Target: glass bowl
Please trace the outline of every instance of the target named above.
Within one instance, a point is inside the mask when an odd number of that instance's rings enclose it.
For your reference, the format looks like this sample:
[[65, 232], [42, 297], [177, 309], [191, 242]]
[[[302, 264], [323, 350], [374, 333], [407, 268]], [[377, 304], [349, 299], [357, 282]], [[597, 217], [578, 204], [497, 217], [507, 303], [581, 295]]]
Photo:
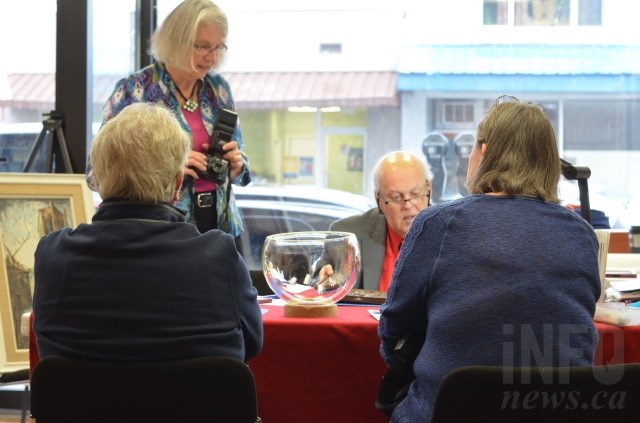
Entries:
[[339, 301], [356, 285], [361, 269], [361, 263], [359, 245], [356, 237], [353, 233], [332, 231], [310, 231], [308, 232], [294, 232], [269, 235], [265, 240], [262, 257], [262, 265], [267, 283], [278, 297], [296, 304], [309, 305], [333, 304]]

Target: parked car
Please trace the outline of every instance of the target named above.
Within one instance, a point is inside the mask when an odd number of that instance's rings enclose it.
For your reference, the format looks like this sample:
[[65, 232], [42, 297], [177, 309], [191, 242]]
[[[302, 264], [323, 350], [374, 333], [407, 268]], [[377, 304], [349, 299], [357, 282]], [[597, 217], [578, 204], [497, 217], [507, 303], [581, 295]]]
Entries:
[[263, 244], [267, 236], [276, 233], [308, 231], [324, 231], [329, 229], [329, 225], [337, 219], [361, 213], [375, 206], [375, 202], [367, 197], [337, 190], [312, 186], [263, 186], [251, 185], [246, 187], [234, 187], [234, 191], [245, 229], [242, 235], [245, 260], [250, 270], [258, 270], [262, 268], [261, 260]]
[[[261, 258], [263, 245], [267, 236], [276, 233], [307, 231], [327, 231], [331, 223], [338, 219], [363, 212], [375, 206], [375, 202], [365, 196], [338, 190], [309, 186], [250, 185], [245, 187], [233, 186], [237, 204], [243, 220], [244, 230], [242, 237], [244, 248], [244, 257], [250, 270], [262, 270]], [[94, 203], [98, 206], [101, 200], [98, 195], [94, 192]]]

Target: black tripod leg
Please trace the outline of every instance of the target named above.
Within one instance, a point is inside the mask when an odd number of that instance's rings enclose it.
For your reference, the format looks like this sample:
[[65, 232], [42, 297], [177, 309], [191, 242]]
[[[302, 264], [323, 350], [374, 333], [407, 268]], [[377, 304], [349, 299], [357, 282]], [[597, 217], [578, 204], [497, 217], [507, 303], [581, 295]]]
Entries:
[[55, 139], [55, 134], [53, 128], [49, 128], [47, 132], [46, 153], [46, 160], [44, 172], [51, 173], [53, 169], [53, 154]]
[[44, 115], [48, 117], [43, 122], [43, 129], [36, 140], [29, 154], [29, 156], [23, 168], [23, 172], [28, 172], [35, 159], [38, 152], [42, 146], [43, 141], [47, 140], [47, 147], [45, 159], [46, 160], [44, 172], [51, 173], [53, 168], [53, 153], [55, 152], [57, 158], [60, 154], [66, 173], [73, 173], [71, 162], [64, 135], [62, 128], [62, 121], [53, 110], [50, 115]]
[[58, 126], [56, 130], [57, 137], [58, 141], [58, 147], [62, 156], [65, 167], [65, 173], [73, 173], [72, 167], [69, 154], [67, 147], [65, 138], [61, 126]]
[[23, 172], [28, 172], [30, 169], [41, 146], [45, 136], [49, 134], [49, 130], [47, 128], [43, 128], [43, 129], [38, 136], [30, 152], [23, 168]]

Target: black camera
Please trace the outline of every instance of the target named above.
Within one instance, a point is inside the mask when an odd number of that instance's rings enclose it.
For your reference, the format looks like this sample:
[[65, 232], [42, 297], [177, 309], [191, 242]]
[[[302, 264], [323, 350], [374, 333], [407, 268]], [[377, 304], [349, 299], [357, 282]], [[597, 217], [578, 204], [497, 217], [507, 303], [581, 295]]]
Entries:
[[222, 146], [231, 141], [236, 126], [238, 115], [234, 112], [226, 109], [222, 109], [215, 124], [214, 129], [209, 141], [209, 148], [205, 154], [206, 162], [206, 167], [205, 171], [201, 171], [195, 168], [194, 169], [199, 176], [220, 185], [224, 183], [229, 172], [229, 162], [222, 157], [225, 153]]

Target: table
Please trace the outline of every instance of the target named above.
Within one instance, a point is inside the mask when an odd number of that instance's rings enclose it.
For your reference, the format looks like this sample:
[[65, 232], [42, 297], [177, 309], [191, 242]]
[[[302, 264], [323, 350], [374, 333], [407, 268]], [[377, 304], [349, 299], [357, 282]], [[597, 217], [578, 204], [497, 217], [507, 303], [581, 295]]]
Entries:
[[594, 359], [594, 365], [612, 364], [640, 363], [640, 326], [635, 326], [621, 327], [599, 322], [595, 323], [600, 338]]
[[378, 306], [338, 306], [338, 317], [318, 318], [302, 318], [284, 317], [284, 307], [263, 305], [267, 311], [264, 315], [264, 346], [262, 352], [248, 363], [254, 374], [258, 390], [259, 414], [265, 423], [293, 422], [307, 423], [324, 422], [339, 423], [372, 422], [389, 422], [388, 418], [375, 408], [374, 402], [380, 380], [387, 368], [379, 355], [378, 322], [369, 314], [368, 309], [380, 310]]
[[[264, 315], [264, 346], [262, 352], [248, 363], [254, 374], [258, 390], [259, 414], [265, 423], [296, 422], [304, 423], [327, 422], [335, 423], [388, 422], [387, 418], [373, 406], [380, 379], [386, 368], [379, 354], [378, 322], [369, 314], [368, 309], [379, 310], [379, 306], [339, 306], [337, 318], [300, 318], [284, 317], [284, 308], [279, 306], [261, 305], [267, 311]], [[640, 326], [622, 327], [596, 322], [600, 340], [595, 359], [595, 365], [640, 362]], [[31, 330], [30, 357], [32, 367], [39, 361]]]
[[[378, 306], [339, 306], [339, 317], [311, 319], [284, 317], [282, 307], [264, 306], [268, 311], [264, 316], [264, 348], [260, 355], [249, 362], [257, 382], [260, 416], [266, 422], [296, 421], [301, 422], [385, 422], [389, 421], [373, 405], [380, 379], [386, 368], [379, 355], [379, 340], [377, 334], [377, 321], [368, 313], [369, 309], [379, 310]], [[595, 359], [595, 365], [640, 362], [640, 327], [622, 327], [596, 322], [600, 340]]]

